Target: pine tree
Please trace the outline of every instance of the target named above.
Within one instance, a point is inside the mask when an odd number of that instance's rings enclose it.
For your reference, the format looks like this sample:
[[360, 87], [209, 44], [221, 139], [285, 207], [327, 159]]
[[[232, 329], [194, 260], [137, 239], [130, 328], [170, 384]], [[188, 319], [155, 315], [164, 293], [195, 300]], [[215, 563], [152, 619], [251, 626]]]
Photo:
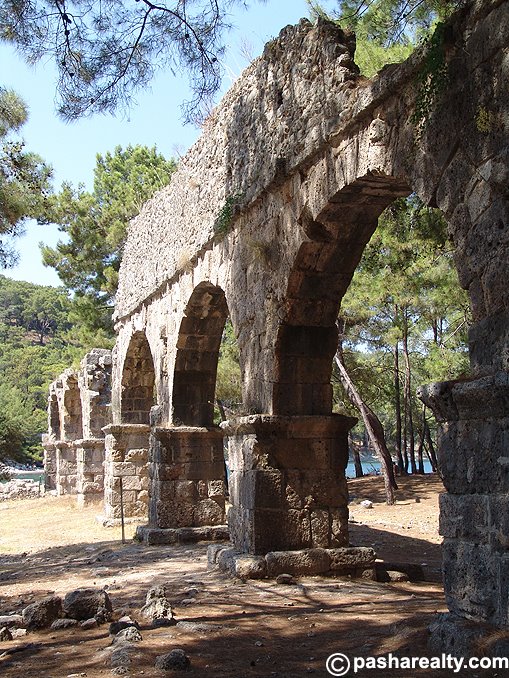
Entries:
[[37, 218], [44, 212], [47, 198], [51, 189], [50, 182], [51, 170], [38, 155], [25, 150], [24, 141], [17, 135], [29, 117], [25, 103], [12, 91], [0, 87], [0, 269], [13, 265], [16, 260], [16, 254], [11, 239], [22, 234], [24, 225], [28, 218]]
[[143, 204], [159, 189], [168, 184], [176, 166], [173, 160], [166, 160], [156, 149], [139, 146], [128, 146], [125, 150], [119, 147], [104, 156], [98, 155], [94, 176], [94, 187], [92, 192], [87, 192], [81, 184], [76, 188], [68, 183], [64, 184], [60, 192], [52, 198], [45, 219], [58, 224], [60, 229], [67, 237], [57, 243], [56, 247], [42, 246], [42, 252], [44, 265], [53, 267], [66, 287], [76, 294], [75, 310], [82, 323], [91, 330], [102, 329], [111, 332], [112, 303], [118, 284], [118, 273], [129, 221], [139, 212]]

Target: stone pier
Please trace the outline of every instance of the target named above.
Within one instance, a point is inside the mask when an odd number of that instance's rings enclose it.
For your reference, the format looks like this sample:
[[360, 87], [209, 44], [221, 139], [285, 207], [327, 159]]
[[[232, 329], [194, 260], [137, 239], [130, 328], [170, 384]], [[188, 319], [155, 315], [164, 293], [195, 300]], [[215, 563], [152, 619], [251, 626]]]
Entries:
[[121, 498], [123, 503], [124, 518], [143, 518], [147, 516], [149, 496], [148, 491], [149, 485], [148, 468], [149, 440], [150, 426], [145, 424], [121, 424], [104, 426], [105, 440], [104, 486], [104, 514], [107, 521], [121, 521]]
[[339, 415], [290, 417], [253, 415], [222, 426], [228, 441], [229, 485], [231, 506], [228, 519], [233, 546], [246, 553], [263, 554], [275, 550], [288, 550], [318, 547], [329, 548], [348, 545], [348, 495], [345, 471], [348, 460], [348, 431], [356, 423], [355, 419]]
[[146, 543], [169, 543], [228, 538], [226, 523], [226, 482], [223, 443], [223, 433], [220, 428], [183, 427], [156, 427], [152, 436], [150, 458], [150, 501], [148, 526], [138, 528], [137, 536]]
[[446, 491], [440, 498], [440, 533], [444, 538], [444, 588], [449, 612], [434, 628], [434, 642], [437, 648], [461, 654], [455, 645], [466, 632], [464, 619], [471, 620], [469, 634], [477, 621], [478, 636], [485, 632], [481, 624], [488, 624], [500, 628], [509, 627], [509, 521], [508, 504], [509, 482], [509, 373], [499, 372], [493, 375], [474, 379], [438, 383], [420, 389], [419, 396], [433, 411], [439, 423], [438, 460]]
[[77, 496], [78, 506], [104, 501], [104, 435], [101, 428], [109, 422], [111, 415], [111, 351], [104, 349], [93, 349], [81, 361], [79, 370], [67, 369], [50, 386], [48, 402], [48, 432], [43, 438], [45, 477], [45, 490], [54, 491], [59, 495], [72, 494]]

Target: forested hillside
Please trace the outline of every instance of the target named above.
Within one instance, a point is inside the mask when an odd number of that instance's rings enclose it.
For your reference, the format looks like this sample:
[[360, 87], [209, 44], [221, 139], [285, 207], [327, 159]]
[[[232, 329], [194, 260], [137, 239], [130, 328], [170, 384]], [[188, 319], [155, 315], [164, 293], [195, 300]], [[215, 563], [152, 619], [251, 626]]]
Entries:
[[65, 289], [37, 285], [0, 276], [0, 459], [24, 460], [41, 458], [41, 435], [47, 428], [47, 397], [49, 383], [62, 371], [71, 365], [77, 365], [85, 352], [94, 345], [111, 346], [111, 339], [104, 333], [89, 334], [81, 330], [76, 323], [73, 303]]

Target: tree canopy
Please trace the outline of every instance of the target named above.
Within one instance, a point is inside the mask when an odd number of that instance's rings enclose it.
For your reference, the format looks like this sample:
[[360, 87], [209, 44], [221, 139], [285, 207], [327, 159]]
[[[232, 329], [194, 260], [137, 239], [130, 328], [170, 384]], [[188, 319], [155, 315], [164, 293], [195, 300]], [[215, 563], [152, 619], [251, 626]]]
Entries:
[[194, 98], [184, 106], [184, 117], [188, 120], [192, 118], [201, 104], [214, 95], [220, 85], [221, 71], [219, 60], [224, 50], [223, 37], [228, 27], [228, 10], [237, 0], [162, 0], [156, 3], [149, 0], [62, 0], [35, 0], [28, 2], [0, 0], [0, 39], [14, 44], [18, 51], [31, 63], [51, 57], [58, 71], [58, 110], [65, 119], [71, 120], [95, 112], [111, 112], [130, 103], [135, 92], [148, 85], [158, 69], [187, 72]]
[[159, 189], [168, 184], [177, 164], [172, 160], [167, 160], [154, 148], [139, 146], [119, 147], [104, 156], [98, 155], [94, 175], [93, 192], [86, 191], [82, 184], [75, 188], [69, 183], [64, 183], [61, 190], [48, 201], [48, 209], [45, 219], [59, 225], [60, 230], [67, 237], [58, 242], [56, 247], [42, 246], [43, 262], [48, 266], [53, 267], [66, 287], [75, 293], [75, 309], [82, 322], [90, 328], [111, 330], [112, 305], [118, 282], [118, 274], [128, 223], [140, 210], [143, 204]]
[[[422, 437], [426, 435], [421, 405], [416, 396], [416, 387], [421, 384], [455, 378], [468, 370], [467, 336], [470, 314], [467, 293], [460, 288], [452, 257], [452, 248], [448, 240], [446, 223], [440, 212], [423, 206], [416, 197], [395, 201], [381, 216], [378, 227], [366, 248], [342, 303], [340, 317], [345, 364], [352, 379], [365, 400], [382, 419], [392, 452], [398, 459], [400, 467], [406, 470], [410, 464], [415, 472], [414, 452], [417, 433]], [[336, 397], [342, 408], [348, 410], [350, 406], [342, 389], [336, 389]]]
[[47, 198], [51, 190], [50, 180], [51, 176], [51, 168], [36, 154], [25, 150], [24, 142], [18, 135], [28, 116], [27, 107], [17, 94], [11, 90], [0, 87], [0, 269], [13, 265], [17, 259], [12, 243], [12, 238], [22, 234], [25, 221], [29, 218], [37, 218], [44, 212]]
[[71, 319], [73, 303], [65, 289], [37, 285], [0, 276], [0, 463], [7, 461], [28, 461], [41, 455], [41, 434], [47, 430], [47, 408], [48, 386], [58, 374], [71, 364], [77, 364], [85, 351], [96, 344], [105, 345], [104, 338], [93, 336], [84, 341], [74, 327]]
[[438, 23], [443, 21], [451, 15], [453, 11], [463, 4], [462, 0], [337, 0], [337, 9], [327, 12], [319, 0], [307, 0], [313, 17], [319, 16], [336, 22], [343, 28], [355, 31], [357, 40], [355, 60], [363, 75], [371, 77], [386, 64], [399, 62], [407, 58], [415, 47], [428, 38]]
[[[192, 99], [183, 104], [184, 121], [195, 121], [200, 118], [202, 105], [209, 102], [219, 89], [222, 74], [221, 57], [224, 52], [224, 36], [230, 28], [229, 12], [234, 5], [248, 5], [244, 0], [137, 0], [36, 0], [21, 2], [17, 0], [0, 0], [0, 39], [13, 45], [30, 64], [48, 58], [54, 62], [58, 75], [56, 86], [58, 111], [64, 119], [71, 120], [98, 112], [111, 112], [130, 106], [137, 91], [148, 86], [158, 70], [186, 73], [192, 90]], [[357, 30], [359, 45], [359, 60], [365, 63], [400, 60], [407, 55], [407, 47], [428, 32], [435, 22], [442, 20], [464, 0], [338, 0], [338, 9], [331, 14], [345, 27]], [[318, 0], [308, 0], [313, 14], [326, 14]], [[384, 55], [381, 49], [390, 47], [393, 53]]]

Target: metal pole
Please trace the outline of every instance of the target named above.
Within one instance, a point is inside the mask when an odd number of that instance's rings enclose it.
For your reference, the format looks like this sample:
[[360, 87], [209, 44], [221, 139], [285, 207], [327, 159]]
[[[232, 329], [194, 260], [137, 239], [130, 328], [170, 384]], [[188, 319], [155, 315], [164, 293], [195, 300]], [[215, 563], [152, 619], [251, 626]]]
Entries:
[[123, 482], [122, 477], [119, 478], [120, 482], [120, 499], [121, 521], [121, 526], [122, 544], [125, 544], [125, 532], [124, 515], [123, 492]]

